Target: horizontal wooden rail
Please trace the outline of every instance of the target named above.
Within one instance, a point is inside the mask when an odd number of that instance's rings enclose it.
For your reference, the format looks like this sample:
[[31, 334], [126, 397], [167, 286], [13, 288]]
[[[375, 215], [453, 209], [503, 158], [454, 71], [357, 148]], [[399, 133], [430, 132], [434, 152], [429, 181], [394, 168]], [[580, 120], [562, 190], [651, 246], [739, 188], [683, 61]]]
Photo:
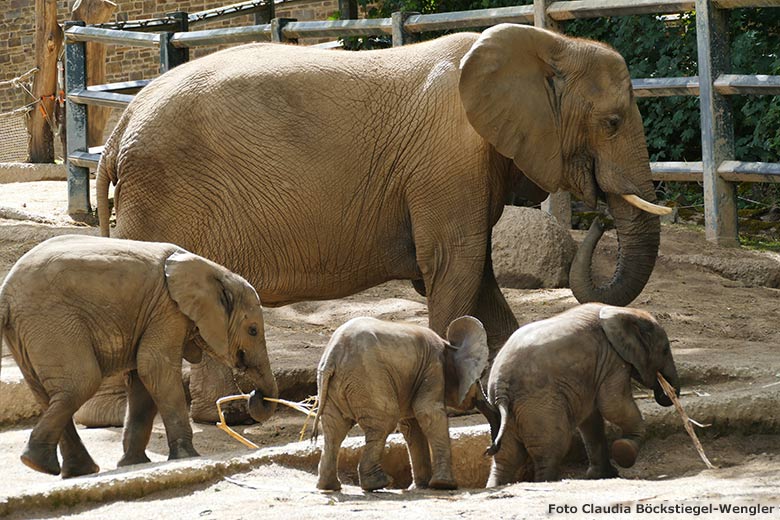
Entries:
[[216, 29], [174, 33], [170, 41], [174, 47], [183, 48], [230, 43], [243, 43], [257, 41], [270, 41], [271, 37], [271, 25], [269, 24], [241, 27]]
[[547, 13], [553, 20], [562, 21], [585, 18], [594, 18], [612, 16], [648, 14], [669, 14], [690, 11], [694, 9], [695, 1], [691, 0], [573, 0], [553, 2], [547, 9]]
[[152, 81], [153, 80], [138, 80], [105, 84], [99, 85], [93, 85], [86, 88], [90, 91], [107, 92], [111, 92], [123, 94], [135, 94]]
[[653, 180], [662, 181], [702, 182], [703, 177], [703, 164], [700, 162], [651, 162], [650, 165]]
[[408, 18], [404, 24], [404, 30], [413, 33], [451, 29], [476, 28], [486, 27], [500, 23], [514, 23], [533, 24], [533, 5], [508, 7], [444, 13], [413, 15]]
[[151, 47], [160, 47], [160, 34], [155, 34], [134, 32], [110, 29], [105, 29], [93, 27], [84, 27], [76, 26], [68, 29], [65, 32], [66, 43], [81, 42], [90, 42], [108, 44], [114, 44], [130, 46]]
[[67, 99], [75, 103], [124, 109], [133, 99], [133, 95], [85, 89], [68, 92]]
[[392, 35], [392, 25], [391, 18], [383, 18], [381, 19], [341, 20], [327, 21], [314, 21], [288, 22], [282, 29], [282, 33], [285, 38], [290, 39], [309, 37], [367, 36]]
[[757, 182], [780, 183], [780, 163], [748, 162], [732, 161], [730, 160], [721, 162], [717, 170], [720, 177], [727, 181], [740, 182]]
[[780, 76], [764, 75], [745, 75], [723, 74], [718, 77], [714, 83], [715, 89], [718, 93], [726, 95], [743, 94], [766, 95], [780, 95]]
[[699, 81], [697, 76], [691, 77], [661, 78], [633, 79], [632, 83], [634, 94], [638, 97], [659, 97], [683, 95], [691, 96], [695, 96], [699, 94]]
[[68, 155], [68, 161], [73, 164], [80, 167], [93, 169], [97, 168], [98, 163], [101, 156], [101, 153], [95, 153], [79, 151], [75, 151]]

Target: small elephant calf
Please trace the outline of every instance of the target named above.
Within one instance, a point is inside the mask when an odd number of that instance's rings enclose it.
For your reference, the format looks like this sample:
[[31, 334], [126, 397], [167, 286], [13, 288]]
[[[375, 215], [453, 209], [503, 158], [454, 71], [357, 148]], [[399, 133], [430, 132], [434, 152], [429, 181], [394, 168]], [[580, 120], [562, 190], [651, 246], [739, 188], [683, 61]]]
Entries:
[[371, 318], [357, 318], [350, 320], [335, 331], [320, 361], [317, 374], [319, 406], [314, 428], [316, 437], [318, 420], [322, 421], [324, 445], [319, 465], [318, 489], [337, 490], [342, 488], [336, 471], [340, 445], [354, 424], [358, 423], [365, 433], [365, 446], [358, 468], [360, 487], [370, 491], [388, 486], [391, 481], [380, 465], [387, 437], [398, 425], [407, 443], [412, 466], [414, 486], [420, 488], [453, 489], [457, 487], [451, 468], [451, 453], [446, 406], [466, 410], [486, 402], [478, 381], [487, 364], [488, 352], [486, 333], [481, 323], [475, 318], [464, 316], [450, 323], [446, 341], [428, 328], [409, 324], [391, 323]]
[[619, 476], [611, 464], [604, 427], [605, 418], [622, 429], [622, 437], [614, 441], [611, 448], [611, 457], [622, 467], [632, 467], [637, 456], [644, 432], [643, 418], [632, 397], [631, 378], [654, 390], [656, 402], [666, 407], [672, 404], [658, 383], [656, 373], [660, 372], [679, 393], [679, 381], [666, 333], [651, 315], [643, 311], [597, 304], [585, 304], [548, 319], [524, 325], [511, 336], [495, 358], [488, 381], [489, 419], [494, 438], [488, 453], [494, 456], [487, 487], [491, 487], [529, 478], [539, 481], [559, 479], [561, 463], [569, 448], [572, 431], [577, 427], [583, 439], [589, 459], [588, 478], [607, 478]]
[[[249, 403], [249, 413], [260, 422], [272, 414], [276, 405], [265, 402], [263, 396], [277, 396], [277, 385], [271, 371], [264, 338], [262, 309], [257, 293], [246, 280], [223, 267], [171, 244], [79, 236], [61, 236], [45, 241], [28, 252], [15, 264], [0, 288], [0, 344], [5, 339], [20, 370], [44, 410], [22, 454], [21, 461], [34, 470], [65, 477], [96, 473], [99, 469], [81, 442], [71, 416], [96, 392], [102, 380], [112, 374], [129, 372], [128, 405], [123, 436], [124, 453], [119, 466], [150, 461], [144, 454], [158, 409], [166, 429], [170, 459], [199, 455], [194, 448], [182, 381], [182, 358], [198, 363], [203, 349], [226, 365], [246, 374], [256, 390]], [[63, 457], [62, 468], [57, 457], [58, 443]]]

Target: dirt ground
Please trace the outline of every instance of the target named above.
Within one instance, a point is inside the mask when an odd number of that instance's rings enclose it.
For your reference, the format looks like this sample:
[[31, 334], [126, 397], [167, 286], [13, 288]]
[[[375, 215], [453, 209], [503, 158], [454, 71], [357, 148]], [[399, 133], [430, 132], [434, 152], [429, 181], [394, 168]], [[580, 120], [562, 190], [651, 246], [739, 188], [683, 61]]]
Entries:
[[[269, 518], [384, 518], [401, 514], [405, 517], [470, 518], [486, 512], [500, 518], [630, 518], [665, 514], [671, 518], [768, 518], [780, 515], [780, 412], [780, 254], [718, 248], [706, 242], [701, 228], [664, 224], [659, 260], [646, 289], [631, 305], [652, 312], [668, 332], [683, 385], [683, 404], [693, 419], [711, 426], [697, 429], [706, 453], [718, 469], [706, 470], [673, 412], [656, 406], [643, 389], [637, 388], [640, 405], [648, 422], [649, 438], [635, 467], [620, 472], [623, 478], [607, 481], [581, 481], [585, 468], [581, 451], [573, 451], [564, 482], [539, 484], [523, 483], [492, 490], [480, 489], [477, 476], [471, 474], [471, 487], [452, 492], [390, 490], [366, 495], [350, 481], [341, 493], [323, 494], [316, 491], [316, 463], [254, 465], [195, 483], [168, 486], [169, 490], [136, 494], [133, 501], [125, 497], [71, 505], [69, 500], [8, 509], [14, 518], [74, 516], [80, 518], [255, 518], [259, 515]], [[266, 311], [266, 333], [272, 365], [288, 398], [302, 398], [314, 391], [312, 374], [331, 332], [348, 318], [361, 315], [426, 324], [426, 304], [407, 282], [391, 282], [342, 300], [301, 303]], [[0, 219], [0, 278], [23, 252], [50, 235], [68, 232], [96, 233], [96, 229], [73, 224], [65, 215], [65, 185], [61, 181], [0, 185], [0, 206], [17, 208], [50, 217], [54, 225]], [[87, 486], [91, 479], [78, 479], [62, 484], [59, 478], [34, 473], [21, 464], [18, 458], [32, 423], [22, 423], [0, 429], [0, 505], [62, 485]], [[508, 290], [503, 291], [521, 324], [550, 316], [577, 304], [568, 289]], [[239, 428], [263, 449], [297, 441], [304, 417], [291, 411], [281, 411], [267, 423]], [[81, 430], [84, 442], [104, 471], [112, 471], [122, 452], [120, 429]], [[195, 425], [195, 444], [206, 460], [242, 454], [247, 451], [213, 426]], [[608, 233], [598, 248], [597, 271], [606, 273], [618, 247], [613, 233]], [[165, 468], [166, 448], [162, 425], [155, 426], [149, 453], [157, 467]], [[453, 417], [452, 426], [483, 424], [480, 416]], [[760, 505], [768, 509], [724, 512], [717, 507]], [[115, 470], [117, 487], [123, 478], [138, 469]], [[614, 509], [593, 511], [593, 505]], [[697, 509], [711, 504], [716, 510]], [[572, 232], [578, 241], [584, 233]], [[477, 459], [479, 452], [464, 455]]]

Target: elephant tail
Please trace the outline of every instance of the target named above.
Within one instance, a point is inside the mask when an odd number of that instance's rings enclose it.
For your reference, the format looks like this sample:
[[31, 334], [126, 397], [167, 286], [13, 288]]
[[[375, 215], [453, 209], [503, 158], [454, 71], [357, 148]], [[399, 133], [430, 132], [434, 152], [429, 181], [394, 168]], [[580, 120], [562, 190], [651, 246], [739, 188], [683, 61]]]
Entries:
[[318, 436], [318, 427], [322, 411], [324, 407], [327, 397], [329, 382], [334, 372], [333, 368], [327, 365], [324, 367], [320, 367], [317, 372], [317, 384], [318, 388], [317, 405], [317, 411], [313, 423], [311, 440], [316, 443]]
[[[110, 231], [109, 227], [111, 211], [108, 197], [109, 183], [116, 185], [118, 181], [117, 162], [117, 158], [119, 150], [119, 144], [124, 134], [124, 131], [130, 118], [129, 110], [126, 110], [118, 122], [114, 130], [106, 143], [97, 168], [96, 183], [97, 209], [100, 227], [101, 236], [110, 237]], [[118, 208], [118, 187], [114, 194], [114, 206]]]
[[492, 456], [496, 454], [499, 451], [501, 442], [506, 426], [509, 414], [507, 404], [505, 400], [501, 399], [496, 401], [496, 406], [498, 409], [500, 416], [500, 425], [490, 447], [485, 451], [485, 455]]

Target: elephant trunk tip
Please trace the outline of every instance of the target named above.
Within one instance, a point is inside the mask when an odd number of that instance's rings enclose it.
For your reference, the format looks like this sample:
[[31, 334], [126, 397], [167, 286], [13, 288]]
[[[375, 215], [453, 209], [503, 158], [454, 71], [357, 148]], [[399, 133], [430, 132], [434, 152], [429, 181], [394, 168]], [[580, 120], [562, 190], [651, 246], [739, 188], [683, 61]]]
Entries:
[[[249, 403], [248, 401], [249, 412], [252, 419], [260, 423], [263, 422], [272, 416], [276, 410], [277, 404], [278, 403], [266, 400], [262, 392], [258, 390], [254, 390], [250, 393]], [[276, 398], [275, 394], [274, 396], [266, 396]]]

